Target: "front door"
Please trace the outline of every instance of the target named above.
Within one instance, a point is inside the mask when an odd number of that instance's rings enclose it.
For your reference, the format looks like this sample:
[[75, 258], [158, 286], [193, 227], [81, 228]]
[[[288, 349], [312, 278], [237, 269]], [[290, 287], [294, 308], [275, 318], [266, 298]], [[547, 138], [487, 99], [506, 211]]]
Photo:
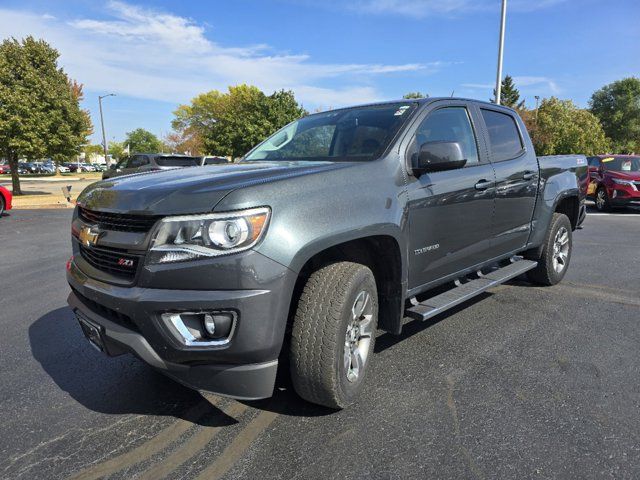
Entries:
[[464, 167], [453, 170], [423, 174], [417, 178], [411, 176], [408, 186], [409, 203], [408, 208], [410, 240], [409, 263], [409, 288], [414, 289], [429, 284], [473, 266], [487, 259], [490, 253], [494, 195], [494, 172], [484, 153], [484, 147], [480, 150], [468, 104], [452, 102], [431, 110], [419, 125], [408, 148], [408, 155], [416, 155], [420, 145], [426, 142], [441, 141], [455, 141], [461, 144], [467, 161]]

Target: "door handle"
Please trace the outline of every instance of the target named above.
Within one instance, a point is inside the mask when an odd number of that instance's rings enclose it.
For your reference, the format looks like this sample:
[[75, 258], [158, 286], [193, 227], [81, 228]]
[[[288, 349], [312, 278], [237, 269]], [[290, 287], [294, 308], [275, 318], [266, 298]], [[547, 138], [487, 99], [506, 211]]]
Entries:
[[483, 179], [478, 181], [475, 185], [475, 189], [478, 190], [485, 190], [492, 186], [494, 182], [485, 180], [486, 179]]
[[522, 178], [525, 180], [531, 180], [536, 177], [536, 172], [530, 171], [525, 171]]

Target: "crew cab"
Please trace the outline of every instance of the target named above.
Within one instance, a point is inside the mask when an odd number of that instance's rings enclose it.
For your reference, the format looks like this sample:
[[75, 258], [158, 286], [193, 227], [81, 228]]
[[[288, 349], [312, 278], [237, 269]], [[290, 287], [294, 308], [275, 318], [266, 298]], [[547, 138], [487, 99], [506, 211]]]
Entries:
[[497, 285], [524, 274], [535, 284], [553, 285], [561, 281], [570, 265], [573, 231], [582, 223], [588, 178], [586, 156], [537, 157], [523, 122], [514, 110], [470, 99], [432, 98], [373, 104], [312, 114], [289, 124], [250, 151], [239, 163], [198, 167], [124, 176], [91, 184], [80, 195], [71, 226], [73, 254], [67, 265], [67, 279], [72, 289], [68, 301], [92, 345], [108, 355], [131, 353], [170, 377], [190, 387], [245, 400], [272, 396], [278, 367], [290, 373], [296, 393], [311, 402], [340, 409], [356, 401], [371, 365], [377, 328], [400, 335], [404, 316], [424, 321]]
[[640, 206], [640, 156], [630, 155], [601, 155], [588, 157], [590, 182], [588, 189], [588, 198], [593, 199], [599, 211], [610, 211], [613, 207]]

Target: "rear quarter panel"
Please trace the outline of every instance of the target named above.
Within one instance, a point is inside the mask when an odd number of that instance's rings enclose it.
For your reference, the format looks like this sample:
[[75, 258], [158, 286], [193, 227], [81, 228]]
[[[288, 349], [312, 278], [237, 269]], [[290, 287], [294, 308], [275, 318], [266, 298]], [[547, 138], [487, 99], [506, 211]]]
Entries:
[[557, 155], [555, 156], [544, 156], [538, 157], [540, 169], [540, 176], [539, 191], [534, 214], [532, 230], [529, 246], [536, 247], [542, 244], [553, 214], [558, 204], [565, 198], [576, 196], [580, 206], [584, 205], [589, 181], [587, 162], [585, 155]]

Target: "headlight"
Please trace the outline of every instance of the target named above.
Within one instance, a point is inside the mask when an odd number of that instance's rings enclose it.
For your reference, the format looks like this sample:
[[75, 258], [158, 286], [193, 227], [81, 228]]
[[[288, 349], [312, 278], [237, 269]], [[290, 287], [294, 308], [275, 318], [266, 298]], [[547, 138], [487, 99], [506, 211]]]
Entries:
[[249, 249], [258, 243], [266, 230], [270, 214], [270, 208], [262, 207], [247, 210], [223, 213], [216, 213], [197, 215], [166, 217], [160, 222], [152, 241], [149, 255], [147, 261], [154, 264], [181, 261], [204, 257], [211, 257], [236, 253]]
[[622, 179], [612, 178], [612, 181], [617, 184], [632, 187], [635, 191], [636, 189], [636, 188], [635, 184], [631, 181]]

